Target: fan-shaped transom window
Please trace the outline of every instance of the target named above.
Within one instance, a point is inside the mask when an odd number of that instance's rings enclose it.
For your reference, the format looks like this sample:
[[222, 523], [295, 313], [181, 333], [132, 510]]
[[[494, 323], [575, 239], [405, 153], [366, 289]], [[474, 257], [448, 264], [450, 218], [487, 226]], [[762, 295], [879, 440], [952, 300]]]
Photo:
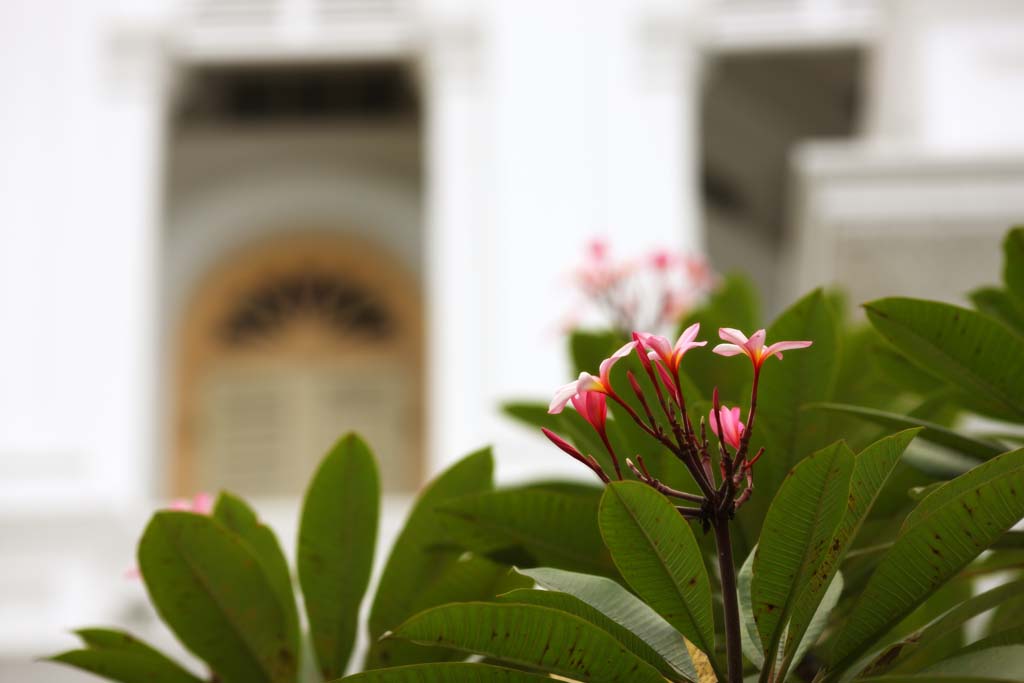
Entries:
[[226, 488], [251, 496], [297, 495], [321, 456], [341, 434], [352, 429], [364, 434], [379, 456], [385, 489], [410, 490], [419, 483], [421, 471], [421, 346], [420, 299], [415, 280], [387, 255], [363, 242], [335, 236], [306, 236], [280, 240], [240, 252], [219, 267], [197, 288], [183, 323], [179, 350], [175, 477], [180, 492]]

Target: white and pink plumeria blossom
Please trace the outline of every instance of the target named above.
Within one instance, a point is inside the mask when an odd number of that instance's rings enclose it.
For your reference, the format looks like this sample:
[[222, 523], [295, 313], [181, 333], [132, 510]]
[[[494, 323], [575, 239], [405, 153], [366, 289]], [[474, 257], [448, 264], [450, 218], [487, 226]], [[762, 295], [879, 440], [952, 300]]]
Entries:
[[699, 333], [700, 323], [695, 323], [685, 329], [674, 345], [664, 336], [646, 333], [634, 333], [634, 336], [647, 351], [648, 358], [655, 361], [659, 360], [674, 372], [677, 371], [684, 355], [689, 349], [705, 346], [707, 341], [694, 341]]
[[214, 497], [210, 494], [205, 492], [201, 492], [194, 495], [192, 499], [182, 498], [173, 500], [168, 507], [169, 510], [176, 511], [190, 512], [202, 515], [211, 515], [214, 505]]
[[[723, 405], [720, 409], [717, 419], [714, 408], [709, 413], [709, 421], [714, 433], [732, 447], [738, 449], [745, 429], [745, 425], [740, 418], [741, 408], [735, 407], [730, 409]], [[721, 430], [719, 430], [719, 419], [721, 423]]]
[[713, 352], [723, 356], [733, 356], [742, 354], [751, 359], [755, 369], [759, 369], [765, 360], [773, 355], [782, 360], [782, 351], [805, 348], [812, 345], [812, 341], [781, 341], [767, 346], [765, 345], [766, 333], [765, 329], [760, 329], [748, 338], [739, 330], [732, 328], [719, 328], [719, 338], [728, 343], [720, 344], [714, 347]]
[[636, 342], [631, 341], [627, 343], [600, 364], [598, 377], [586, 372], [581, 372], [577, 380], [564, 385], [557, 390], [549, 406], [548, 413], [553, 414], [560, 414], [565, 406], [575, 396], [590, 392], [598, 392], [602, 394], [612, 394], [610, 373], [615, 363], [622, 358], [630, 354], [636, 346]]

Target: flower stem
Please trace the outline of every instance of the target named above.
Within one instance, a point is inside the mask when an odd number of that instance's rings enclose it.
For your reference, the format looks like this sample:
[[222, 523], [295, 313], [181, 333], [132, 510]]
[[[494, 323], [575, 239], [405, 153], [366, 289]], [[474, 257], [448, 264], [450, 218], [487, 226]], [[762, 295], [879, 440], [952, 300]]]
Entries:
[[719, 561], [725, 625], [728, 683], [742, 683], [743, 677], [740, 626], [735, 568], [733, 558], [729, 528], [730, 521], [728, 515], [718, 514], [713, 522]]

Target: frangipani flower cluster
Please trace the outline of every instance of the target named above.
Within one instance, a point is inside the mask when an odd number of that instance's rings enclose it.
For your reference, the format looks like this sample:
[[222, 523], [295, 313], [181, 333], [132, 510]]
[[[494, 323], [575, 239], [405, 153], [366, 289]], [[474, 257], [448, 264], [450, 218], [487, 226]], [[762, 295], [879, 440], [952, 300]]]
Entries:
[[635, 329], [662, 329], [672, 324], [700, 301], [710, 289], [714, 281], [711, 269], [706, 261], [698, 257], [665, 249], [657, 249], [638, 259], [614, 260], [609, 245], [603, 240], [594, 240], [587, 246], [583, 262], [572, 271], [571, 282], [583, 300], [572, 306], [573, 313], [566, 321], [566, 327], [572, 328], [589, 322], [590, 318], [602, 325], [609, 325], [624, 332]]
[[[687, 411], [682, 375], [685, 356], [691, 351], [705, 346], [707, 342], [698, 340], [700, 323], [686, 328], [674, 343], [664, 336], [643, 332], [633, 332], [632, 339], [600, 364], [597, 376], [584, 372], [557, 390], [549, 406], [549, 414], [559, 414], [570, 404], [599, 435], [618, 480], [623, 479], [620, 456], [607, 436], [608, 401], [612, 403], [662, 447], [668, 450], [685, 465], [701, 491], [699, 495], [673, 489], [656, 478], [645, 466], [642, 454], [637, 453], [623, 460], [637, 479], [670, 497], [699, 504], [699, 507], [676, 506], [680, 513], [688, 517], [700, 518], [706, 527], [712, 517], [724, 511], [730, 515], [749, 498], [753, 490], [752, 466], [762, 456], [763, 448], [751, 457], [748, 452], [756, 414], [758, 385], [764, 362], [773, 356], [781, 360], [783, 351], [807, 348], [812, 341], [779, 341], [766, 346], [766, 330], [758, 330], [748, 337], [734, 328], [719, 328], [719, 337], [723, 342], [711, 350], [721, 356], [745, 355], [751, 362], [753, 378], [749, 412], [743, 421], [740, 407], [722, 406], [715, 388], [711, 409], [706, 420], [702, 417], [695, 428]], [[617, 362], [635, 353], [647, 377], [649, 389], [645, 389], [632, 371], [627, 371], [626, 378], [641, 410], [630, 404], [613, 384], [612, 371]], [[612, 477], [593, 454], [584, 454], [565, 439], [545, 428], [544, 434], [562, 450], [588, 467], [606, 484]], [[707, 437], [707, 425], [718, 440], [717, 468], [713, 467], [714, 452]]]

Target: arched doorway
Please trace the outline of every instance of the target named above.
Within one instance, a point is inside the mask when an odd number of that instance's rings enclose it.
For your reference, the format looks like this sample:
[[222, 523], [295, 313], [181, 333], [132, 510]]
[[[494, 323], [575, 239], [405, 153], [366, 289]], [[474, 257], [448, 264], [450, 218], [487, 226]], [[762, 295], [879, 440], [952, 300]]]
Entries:
[[213, 269], [193, 292], [178, 334], [172, 478], [179, 493], [225, 488], [249, 496], [299, 495], [323, 454], [344, 431], [357, 430], [368, 440], [377, 455], [386, 491], [409, 491], [419, 484], [423, 469], [422, 426], [422, 344], [421, 301], [416, 279], [388, 254], [369, 243], [343, 235], [326, 233], [274, 238], [232, 254]]

